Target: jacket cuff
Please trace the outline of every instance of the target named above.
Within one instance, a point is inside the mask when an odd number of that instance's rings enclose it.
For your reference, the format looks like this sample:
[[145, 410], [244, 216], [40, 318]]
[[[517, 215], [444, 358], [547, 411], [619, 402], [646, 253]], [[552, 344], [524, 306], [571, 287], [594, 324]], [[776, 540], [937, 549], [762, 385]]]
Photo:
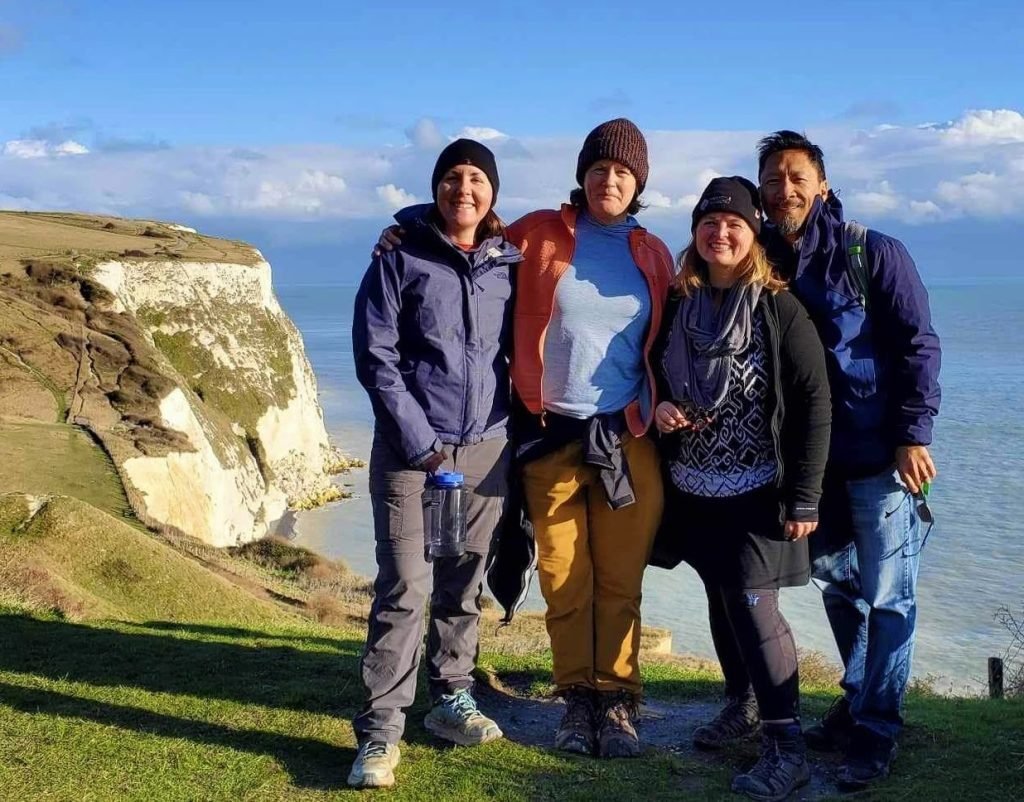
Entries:
[[917, 421], [895, 426], [894, 439], [897, 445], [920, 445], [927, 446], [932, 443], [932, 422], [930, 418], [923, 424]]
[[818, 504], [801, 501], [793, 501], [786, 504], [786, 519], [790, 521], [799, 522], [815, 522], [819, 520], [818, 508]]
[[427, 448], [420, 451], [408, 460], [410, 465], [415, 468], [420, 468], [427, 459], [434, 455], [443, 451], [443, 445], [439, 439], [435, 438], [435, 441]]

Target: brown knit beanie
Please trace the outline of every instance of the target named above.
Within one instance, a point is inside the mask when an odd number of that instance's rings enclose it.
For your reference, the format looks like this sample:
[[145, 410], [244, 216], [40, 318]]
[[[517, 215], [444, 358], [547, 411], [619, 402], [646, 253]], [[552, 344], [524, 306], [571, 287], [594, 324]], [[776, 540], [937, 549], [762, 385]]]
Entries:
[[596, 162], [603, 159], [614, 160], [628, 167], [632, 172], [637, 182], [637, 193], [643, 193], [649, 171], [647, 145], [643, 135], [637, 126], [627, 118], [618, 118], [603, 123], [594, 128], [588, 135], [579, 154], [576, 175], [577, 182], [583, 187], [585, 172]]

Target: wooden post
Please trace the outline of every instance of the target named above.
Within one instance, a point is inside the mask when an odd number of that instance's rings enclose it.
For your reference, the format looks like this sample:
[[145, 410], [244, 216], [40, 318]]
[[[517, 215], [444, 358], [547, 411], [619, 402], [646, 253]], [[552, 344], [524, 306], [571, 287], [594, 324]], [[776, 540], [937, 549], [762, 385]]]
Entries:
[[988, 661], [989, 694], [991, 699], [1000, 699], [1004, 697], [1003, 678], [1003, 662], [1001, 658], [995, 657], [990, 657]]

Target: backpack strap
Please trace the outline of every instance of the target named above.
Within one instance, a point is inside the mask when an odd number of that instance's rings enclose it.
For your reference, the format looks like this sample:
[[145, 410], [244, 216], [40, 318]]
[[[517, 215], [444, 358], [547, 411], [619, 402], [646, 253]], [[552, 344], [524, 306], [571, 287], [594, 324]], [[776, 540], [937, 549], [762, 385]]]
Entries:
[[868, 261], [867, 238], [867, 228], [858, 222], [852, 220], [843, 222], [843, 245], [846, 256], [847, 270], [854, 288], [858, 294], [861, 303], [866, 311], [869, 306], [870, 270]]

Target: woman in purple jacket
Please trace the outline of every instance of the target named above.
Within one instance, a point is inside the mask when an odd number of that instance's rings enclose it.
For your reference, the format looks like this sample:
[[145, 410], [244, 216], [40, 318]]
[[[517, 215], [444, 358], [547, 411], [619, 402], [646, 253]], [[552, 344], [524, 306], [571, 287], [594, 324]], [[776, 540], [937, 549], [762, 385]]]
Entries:
[[[431, 181], [434, 204], [407, 208], [395, 216], [407, 233], [400, 247], [375, 255], [356, 296], [352, 335], [357, 376], [369, 395], [376, 418], [369, 472], [378, 568], [361, 670], [367, 701], [352, 723], [360, 746], [347, 783], [355, 787], [392, 786], [405, 722], [404, 709], [413, 702], [422, 641], [424, 611], [429, 593], [430, 605], [426, 656], [432, 707], [423, 724], [436, 736], [467, 746], [502, 737], [498, 725], [479, 711], [472, 694], [485, 559], [504, 510], [510, 455], [507, 439], [509, 392], [508, 356], [512, 301], [511, 266], [522, 258], [504, 239], [504, 226], [493, 210], [500, 182], [492, 152], [478, 142], [462, 138], [448, 145], [438, 157]], [[459, 556], [427, 559], [421, 498], [427, 476], [441, 469], [463, 473], [469, 496], [466, 552]]]

